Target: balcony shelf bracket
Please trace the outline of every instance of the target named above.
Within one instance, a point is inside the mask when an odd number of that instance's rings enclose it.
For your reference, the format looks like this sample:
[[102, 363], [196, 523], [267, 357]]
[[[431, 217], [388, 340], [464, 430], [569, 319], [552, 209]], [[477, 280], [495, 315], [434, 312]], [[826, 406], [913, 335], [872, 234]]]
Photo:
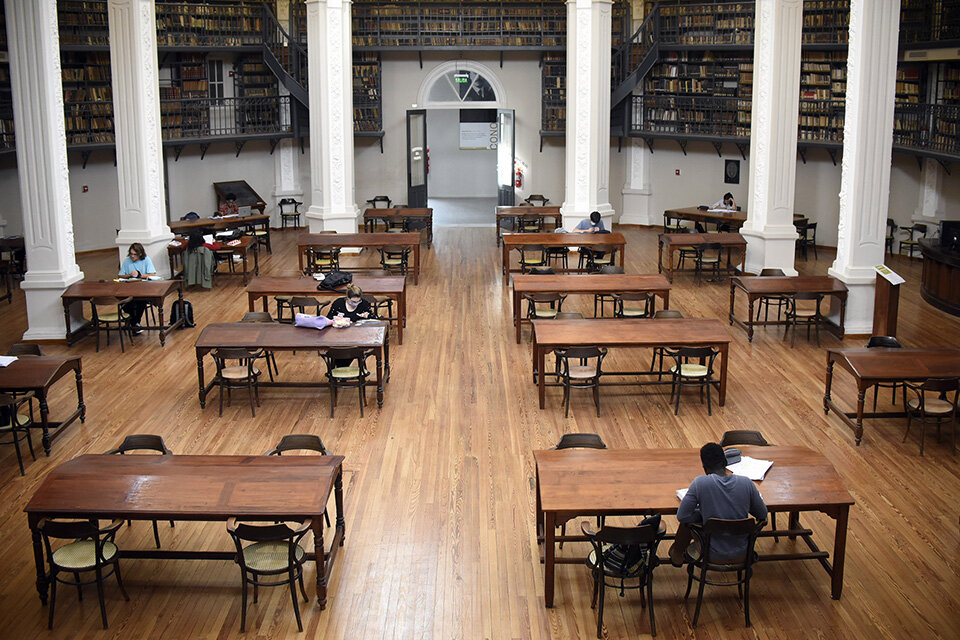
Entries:
[[685, 157], [687, 155], [686, 146], [687, 148], [688, 141], [684, 139], [678, 139], [677, 141]]
[[184, 145], [176, 145], [173, 147], [175, 162], [178, 161], [183, 151], [184, 147]]
[[833, 163], [833, 166], [837, 166], [838, 149], [828, 148], [827, 151]]
[[210, 147], [210, 143], [204, 143], [200, 145], [201, 153], [201, 157], [200, 155], [201, 160], [203, 160], [205, 156], [205, 154], [209, 148]]
[[747, 145], [743, 143], [736, 143], [736, 146], [740, 153], [743, 160], [746, 160], [746, 155]]
[[279, 143], [280, 142], [280, 138], [272, 138], [269, 140], [270, 146], [270, 155], [273, 155], [275, 149]]
[[950, 168], [950, 163], [940, 159], [937, 160], [947, 175], [949, 176], [951, 175]]
[[235, 148], [236, 150], [235, 157], [238, 157], [240, 153], [246, 142], [245, 140], [243, 140], [235, 142]]
[[650, 137], [648, 137], [643, 139], [649, 150], [652, 155], [654, 152], [654, 139]]
[[418, 56], [419, 66], [421, 70], [423, 69], [422, 52], [422, 50], [418, 50]]
[[714, 141], [712, 144], [718, 154], [719, 155], [717, 156], [722, 158], [722, 145], [723, 143], [718, 141]]
[[89, 159], [92, 153], [92, 150], [83, 150], [79, 153], [81, 154], [82, 168], [85, 169], [87, 165]]
[[804, 165], [807, 163], [806, 156], [806, 148], [804, 147], [798, 147], [798, 149], [797, 150], [802, 162]]

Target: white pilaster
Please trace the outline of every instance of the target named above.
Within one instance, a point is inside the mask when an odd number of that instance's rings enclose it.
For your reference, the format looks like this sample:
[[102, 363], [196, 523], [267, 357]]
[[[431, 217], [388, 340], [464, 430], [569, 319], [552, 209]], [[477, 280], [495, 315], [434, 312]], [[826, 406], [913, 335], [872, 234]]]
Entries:
[[64, 339], [65, 330], [60, 296], [67, 286], [83, 278], [75, 259], [72, 213], [69, 187], [56, 0], [5, 0], [5, 11], [14, 115], [16, 126], [16, 148], [28, 271], [21, 285], [26, 297], [28, 328], [23, 339], [32, 340]]
[[[280, 141], [275, 150], [275, 186], [272, 194], [276, 202], [285, 198], [292, 198], [298, 201], [303, 201], [303, 191], [300, 179], [300, 150], [294, 139], [287, 138]], [[288, 102], [281, 110], [280, 117], [282, 126], [291, 126], [291, 106]], [[281, 227], [281, 221], [278, 207], [271, 209], [270, 227]], [[289, 95], [288, 91], [281, 84], [280, 89], [280, 95]]]
[[850, 14], [847, 83], [840, 203], [837, 258], [828, 273], [846, 283], [849, 289], [845, 332], [853, 334], [869, 334], [872, 329], [875, 274], [873, 267], [884, 262], [885, 225], [888, 212], [900, 0], [852, 0]]
[[350, 0], [306, 0], [307, 20], [311, 179], [311, 197], [306, 216], [310, 231], [333, 230], [343, 233], [357, 232], [359, 211], [355, 203], [354, 186], [354, 145], [353, 134], [351, 4]]
[[937, 161], [930, 158], [925, 158], [922, 165], [918, 205], [912, 218], [916, 222], [934, 224], [945, 218], [946, 212], [941, 193], [942, 167]]
[[797, 233], [793, 223], [796, 167], [801, 35], [803, 21], [801, 0], [758, 0], [756, 4], [750, 149], [749, 204], [748, 218], [741, 232], [747, 240], [746, 272], [758, 273], [764, 268], [779, 268], [789, 275], [796, 275], [794, 264]]
[[609, 201], [611, 23], [612, 0], [567, 0], [567, 64], [565, 201], [562, 206], [563, 226], [570, 229], [596, 209], [601, 213], [606, 228], [610, 229], [614, 213]]
[[111, 67], [121, 228], [116, 239], [121, 261], [126, 257], [128, 246], [135, 242], [141, 242], [159, 274], [169, 273], [167, 245], [174, 236], [169, 229], [164, 191], [164, 166], [160, 120], [155, 0], [108, 0], [108, 10]]
[[647, 226], [658, 224], [659, 220], [652, 210], [652, 192], [650, 176], [651, 154], [642, 140], [631, 138], [627, 148], [627, 167], [625, 184], [622, 190], [623, 206], [619, 223], [624, 224]]

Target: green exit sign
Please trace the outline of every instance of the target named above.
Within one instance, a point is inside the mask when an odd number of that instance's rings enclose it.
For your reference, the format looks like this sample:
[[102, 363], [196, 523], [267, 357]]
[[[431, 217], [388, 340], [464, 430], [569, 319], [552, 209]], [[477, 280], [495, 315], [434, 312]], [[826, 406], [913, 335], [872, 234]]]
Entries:
[[454, 81], [458, 84], [463, 84], [468, 82], [468, 78], [466, 77], [456, 76]]

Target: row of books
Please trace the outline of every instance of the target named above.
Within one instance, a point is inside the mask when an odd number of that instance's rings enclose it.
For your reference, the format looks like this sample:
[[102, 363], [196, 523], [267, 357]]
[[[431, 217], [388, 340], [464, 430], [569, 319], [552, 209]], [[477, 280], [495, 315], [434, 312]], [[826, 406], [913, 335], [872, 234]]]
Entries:
[[76, 89], [65, 89], [63, 93], [64, 103], [91, 101], [106, 102], [111, 101], [111, 93], [109, 85], [104, 87], [91, 87]]

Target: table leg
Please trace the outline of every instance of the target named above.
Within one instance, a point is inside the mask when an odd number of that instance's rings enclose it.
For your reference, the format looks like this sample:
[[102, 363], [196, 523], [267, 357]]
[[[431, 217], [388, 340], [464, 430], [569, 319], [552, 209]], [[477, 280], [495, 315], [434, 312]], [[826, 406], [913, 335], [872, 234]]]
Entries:
[[385, 383], [389, 383], [391, 374], [390, 356], [389, 353], [389, 331], [386, 331], [384, 337], [384, 343], [383, 347], [384, 355], [384, 361]]
[[535, 465], [535, 498], [536, 502], [535, 506], [536, 528], [536, 533], [539, 542], [540, 535], [543, 535], [543, 514], [540, 489], [539, 472], [538, 466]]
[[79, 365], [75, 370], [75, 381], [78, 399], [78, 410], [81, 423], [85, 422], [86, 409], [83, 397], [82, 382], [82, 371]]
[[720, 383], [718, 404], [723, 407], [725, 403], [728, 360], [729, 346], [728, 342], [720, 345], [721, 368], [720, 369]]
[[383, 404], [383, 358], [382, 353], [379, 349], [376, 354], [377, 382], [377, 394], [378, 408], [382, 408]]
[[670, 308], [669, 305], [669, 289], [662, 291], [663, 304], [664, 306], [663, 305], [664, 310], [668, 310]]
[[619, 266], [623, 269], [625, 262], [625, 243], [619, 246]]
[[[754, 306], [755, 302], [754, 297], [748, 296], [748, 318], [747, 322], [748, 328], [748, 341], [752, 342], [754, 335]], [[731, 301], [731, 323], [732, 325], [733, 310]]]
[[516, 339], [516, 343], [520, 345], [521, 339], [521, 332], [519, 308], [521, 303], [515, 289], [512, 296], [513, 310], [513, 316], [515, 327]]
[[836, 525], [832, 577], [832, 584], [831, 597], [834, 599], [840, 599], [842, 592], [845, 555], [845, 549], [849, 510], [849, 505], [841, 505], [838, 509], [836, 520]]
[[662, 273], [663, 269], [662, 263], [663, 247], [663, 242], [661, 238], [658, 242], [658, 273]]
[[504, 240], [502, 248], [502, 266], [503, 284], [507, 285], [509, 278], [509, 250]]
[[673, 281], [674, 271], [673, 262], [674, 248], [672, 244], [668, 249], [668, 272], [667, 270], [668, 281], [672, 283]]
[[243, 280], [245, 286], [248, 282], [248, 268], [247, 251], [242, 252], [243, 266]]
[[67, 345], [71, 347], [71, 337], [70, 306], [72, 301], [63, 300], [64, 315], [65, 323], [65, 330], [66, 332], [65, 337]]
[[545, 607], [552, 608], [554, 603], [555, 561], [555, 532], [556, 512], [549, 511], [544, 514], [544, 589]]
[[398, 343], [402, 345], [403, 335], [403, 327], [404, 325], [402, 309], [399, 296], [396, 298], [397, 306], [397, 325]]
[[730, 296], [729, 311], [728, 318], [730, 326], [732, 326], [734, 321], [735, 294], [735, 288], [733, 282], [731, 278], [730, 289]]
[[42, 605], [47, 605], [49, 583], [45, 569], [44, 564], [41, 535], [39, 530], [33, 521], [30, 525], [33, 547], [36, 570], [36, 586]]
[[827, 356], [828, 359], [826, 369], [825, 391], [823, 401], [823, 406], [825, 415], [829, 414], [830, 409], [829, 404], [831, 400], [831, 391], [834, 363], [830, 356], [829, 352]]
[[406, 310], [406, 289], [404, 285], [398, 297], [398, 312], [402, 318], [402, 325], [406, 328], [406, 321], [407, 317]]
[[164, 322], [163, 301], [162, 298], [157, 306], [158, 310], [158, 323], [160, 327], [159, 333], [159, 337], [160, 341], [162, 347], [165, 346], [166, 333], [163, 328], [165, 326]]
[[345, 539], [345, 519], [343, 495], [342, 469], [337, 475], [334, 481], [334, 493], [336, 509], [336, 520], [335, 518], [336, 529], [342, 532], [339, 545], [343, 546]]
[[538, 345], [534, 344], [534, 353], [536, 360], [536, 371], [538, 374], [538, 385], [539, 405], [540, 409], [545, 409], [545, 350]]
[[847, 300], [847, 295], [843, 294], [841, 297], [840, 322], [841, 338], [845, 333], [845, 315]]
[[865, 399], [866, 388], [861, 381], [858, 388], [857, 415], [857, 420], [855, 430], [856, 446], [860, 445], [863, 433], [863, 419]]
[[316, 560], [316, 585], [317, 601], [318, 605], [321, 610], [325, 609], [327, 598], [327, 579], [325, 546], [323, 538], [324, 523], [322, 515], [314, 518], [312, 525], [314, 536], [314, 552]]
[[419, 238], [417, 242], [414, 246], [414, 254], [415, 258], [414, 271], [414, 284], [417, 285], [419, 284], [420, 267], [421, 258], [420, 253], [420, 245]]
[[205, 400], [206, 394], [204, 376], [203, 353], [198, 349], [196, 353], [197, 361], [199, 389], [199, 399], [202, 410], [205, 407]]
[[[248, 311], [253, 312], [255, 309], [255, 298], [254, 293], [248, 292]], [[264, 302], [266, 302], [266, 297], [264, 297]]]
[[496, 242], [496, 246], [499, 247], [501, 243], [500, 221], [497, 217], [495, 226]]

